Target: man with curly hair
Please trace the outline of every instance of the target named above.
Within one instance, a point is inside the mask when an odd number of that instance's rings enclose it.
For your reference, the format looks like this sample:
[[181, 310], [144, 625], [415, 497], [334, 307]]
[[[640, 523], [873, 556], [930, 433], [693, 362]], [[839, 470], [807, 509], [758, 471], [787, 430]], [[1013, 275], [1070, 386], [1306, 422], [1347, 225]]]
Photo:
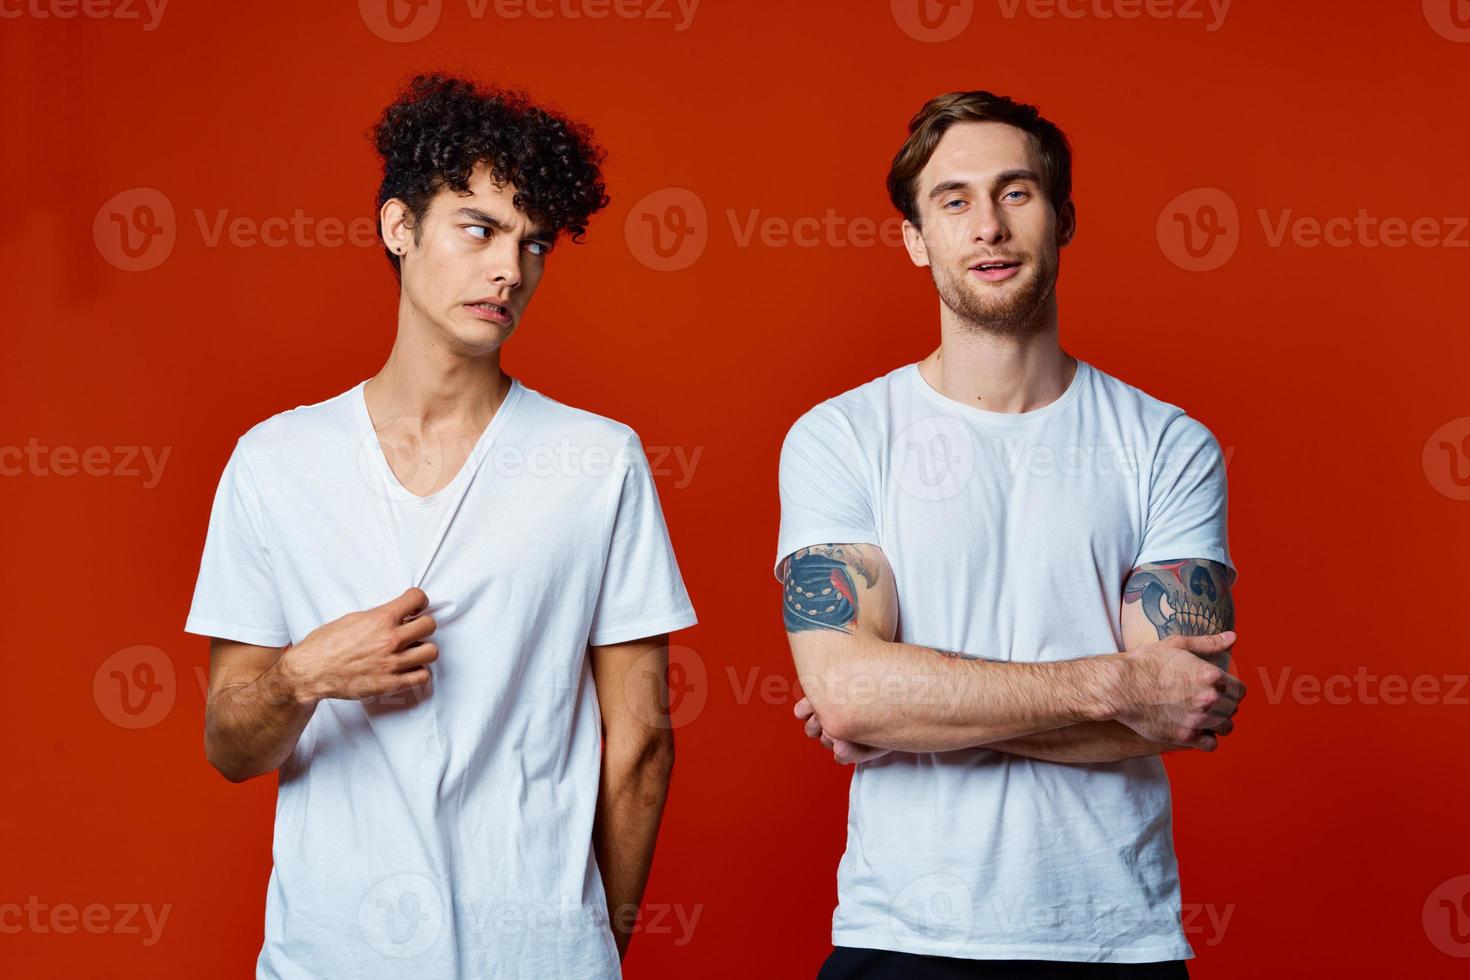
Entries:
[[557, 402], [504, 373], [499, 351], [518, 326], [559, 239], [580, 240], [589, 217], [606, 205], [599, 149], [586, 128], [515, 94], [440, 75], [421, 76], [383, 113], [373, 135], [384, 166], [377, 202], [381, 233], [399, 286], [397, 338], [380, 372], [332, 398], [271, 416], [238, 439], [215, 496], [187, 631], [212, 637], [205, 743], [208, 760], [232, 782], [279, 770], [279, 791], [259, 978], [617, 977], [649, 869], [673, 759], [665, 683], [668, 633], [696, 622], [674, 557], [642, 444], [629, 426]]

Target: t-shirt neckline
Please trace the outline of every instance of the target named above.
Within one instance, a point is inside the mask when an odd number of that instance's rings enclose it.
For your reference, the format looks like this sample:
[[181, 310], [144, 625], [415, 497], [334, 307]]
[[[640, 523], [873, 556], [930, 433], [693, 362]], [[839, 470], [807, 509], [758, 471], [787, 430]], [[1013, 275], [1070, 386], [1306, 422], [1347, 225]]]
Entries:
[[430, 507], [453, 498], [454, 492], [468, 479], [514, 406], [520, 399], [523, 387], [517, 378], [512, 377], [507, 394], [482, 432], [461, 466], [448, 483], [425, 497], [415, 494], [402, 485], [383, 452], [365, 398], [365, 386], [368, 379], [364, 379], [354, 387], [352, 399], [366, 445], [366, 449], [374, 459], [374, 465], [392, 499], [424, 507]]
[[1092, 368], [1090, 364], [1081, 358], [1077, 358], [1077, 368], [1068, 386], [1061, 395], [1050, 403], [1029, 411], [1016, 413], [991, 411], [967, 404], [948, 397], [932, 387], [919, 370], [919, 362], [910, 363], [905, 369], [911, 383], [929, 400], [941, 405], [962, 416], [992, 425], [1013, 427], [1027, 424], [1057, 413], [1076, 398]]

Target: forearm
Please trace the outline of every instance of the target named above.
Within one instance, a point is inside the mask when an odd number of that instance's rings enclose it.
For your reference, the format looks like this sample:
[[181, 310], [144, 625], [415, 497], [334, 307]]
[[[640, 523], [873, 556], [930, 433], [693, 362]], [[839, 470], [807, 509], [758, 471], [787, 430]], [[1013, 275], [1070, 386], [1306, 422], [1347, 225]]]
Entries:
[[800, 677], [802, 686], [812, 701], [823, 728], [835, 738], [893, 750], [921, 752], [943, 751], [1005, 741], [1086, 722], [1104, 722], [1112, 718], [1117, 686], [1117, 654], [1039, 663], [1000, 662], [966, 657], [915, 645], [888, 642], [869, 637], [853, 637], [833, 656], [825, 657], [816, 673]]
[[231, 781], [238, 782], [275, 770], [288, 759], [315, 709], [315, 701], [303, 701], [297, 697], [278, 662], [250, 683], [232, 686], [214, 693], [206, 705], [205, 728], [206, 755], [211, 764]]
[[1043, 761], [1076, 764], [1114, 762], [1132, 758], [1161, 754], [1179, 747], [1146, 739], [1125, 725], [1115, 721], [1084, 722], [1052, 730], [986, 744], [984, 748]]
[[672, 733], [662, 732], [629, 746], [606, 738], [593, 834], [593, 841], [606, 898], [610, 923], [620, 956], [626, 952], [652, 862], [658, 830], [668, 791], [673, 761]]

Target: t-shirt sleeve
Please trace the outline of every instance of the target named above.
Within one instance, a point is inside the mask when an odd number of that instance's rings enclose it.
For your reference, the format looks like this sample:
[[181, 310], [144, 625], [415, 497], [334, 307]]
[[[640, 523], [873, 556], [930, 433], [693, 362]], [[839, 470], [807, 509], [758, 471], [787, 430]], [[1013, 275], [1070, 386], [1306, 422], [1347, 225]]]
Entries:
[[1228, 548], [1227, 519], [1227, 487], [1225, 461], [1217, 440], [1205, 425], [1186, 415], [1179, 415], [1167, 425], [1153, 461], [1143, 541], [1133, 567], [1146, 563], [1182, 559], [1209, 559], [1228, 567], [1231, 584], [1237, 576]]
[[696, 625], [697, 619], [680, 574], [643, 446], [637, 435], [631, 433], [620, 458], [627, 460], [622, 479], [616, 490], [616, 499], [610, 502], [611, 531], [607, 561], [589, 633], [588, 644], [597, 646], [627, 642]]
[[214, 500], [193, 598], [184, 631], [264, 646], [286, 646], [290, 637], [271, 566], [258, 487], [242, 443], [238, 440], [220, 478]]
[[875, 511], [858, 441], [846, 416], [824, 404], [806, 413], [792, 426], [783, 443], [779, 467], [780, 523], [774, 572], [779, 579], [780, 561], [799, 549], [822, 544], [866, 543], [879, 544]]

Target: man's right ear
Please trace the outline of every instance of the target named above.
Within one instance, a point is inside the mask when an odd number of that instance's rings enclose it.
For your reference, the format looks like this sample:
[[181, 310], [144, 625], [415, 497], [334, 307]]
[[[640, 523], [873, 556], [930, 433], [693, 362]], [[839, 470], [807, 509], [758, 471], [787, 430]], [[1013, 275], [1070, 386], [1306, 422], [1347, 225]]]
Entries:
[[930, 264], [926, 244], [919, 228], [909, 220], [905, 219], [902, 226], [905, 247], [913, 264], [918, 267], [926, 267]]
[[407, 220], [409, 213], [403, 202], [395, 197], [385, 202], [380, 210], [380, 234], [386, 248], [400, 256], [406, 254], [412, 234]]

